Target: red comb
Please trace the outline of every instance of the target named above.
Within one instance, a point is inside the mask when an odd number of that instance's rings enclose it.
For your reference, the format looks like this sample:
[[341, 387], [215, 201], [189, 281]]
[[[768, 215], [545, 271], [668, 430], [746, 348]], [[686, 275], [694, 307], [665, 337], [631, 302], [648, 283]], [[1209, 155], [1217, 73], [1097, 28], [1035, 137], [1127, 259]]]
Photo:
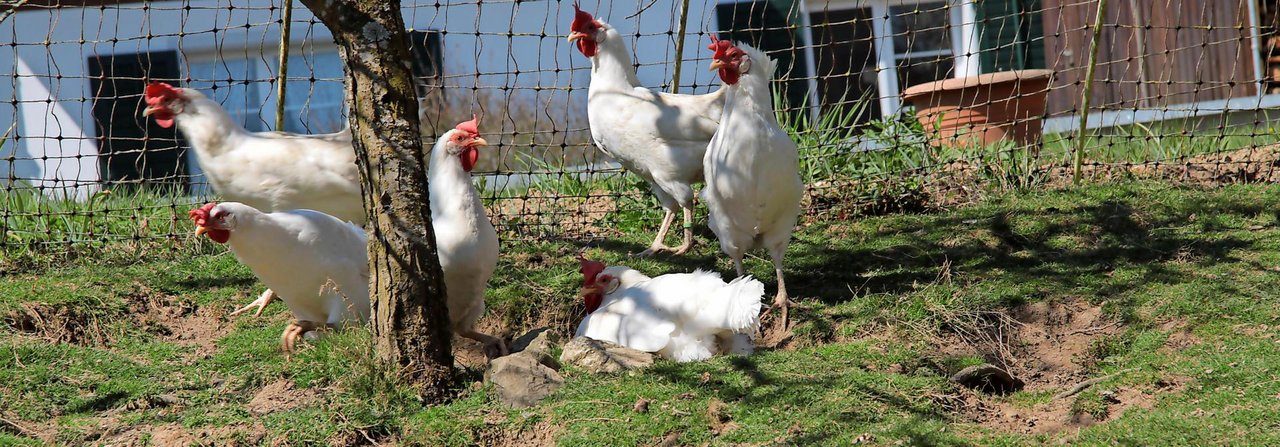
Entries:
[[724, 59], [744, 54], [741, 50], [736, 47], [728, 40], [720, 40], [714, 35], [711, 36], [712, 43], [707, 48], [710, 50], [714, 51], [713, 59]]
[[606, 267], [602, 262], [592, 261], [586, 258], [580, 252], [577, 256], [581, 266], [580, 270], [584, 277], [584, 286], [590, 286], [594, 282], [596, 278]]
[[479, 133], [478, 127], [479, 123], [477, 115], [473, 114], [473, 120], [463, 122], [458, 124], [454, 129], [461, 131], [466, 132], [473, 135], [478, 135]]
[[579, 3], [575, 1], [573, 5], [575, 9], [575, 15], [570, 27], [571, 31], [582, 32], [587, 32], [586, 25], [593, 23], [595, 20], [593, 16], [579, 7]]
[[153, 81], [147, 85], [144, 91], [144, 98], [147, 105], [152, 106], [156, 106], [170, 99], [176, 98], [179, 94], [178, 90], [166, 83]]
[[209, 217], [209, 211], [217, 205], [215, 202], [210, 202], [197, 209], [190, 210], [188, 214], [193, 221], [197, 225], [203, 226]]

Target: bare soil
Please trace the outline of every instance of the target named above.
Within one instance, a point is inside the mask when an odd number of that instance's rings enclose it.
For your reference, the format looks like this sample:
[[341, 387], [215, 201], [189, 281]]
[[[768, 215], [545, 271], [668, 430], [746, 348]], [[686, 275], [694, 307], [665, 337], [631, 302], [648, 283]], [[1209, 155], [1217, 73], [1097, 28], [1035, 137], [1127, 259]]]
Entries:
[[[1099, 375], [1094, 368], [1096, 345], [1101, 338], [1123, 333], [1123, 325], [1103, 315], [1101, 307], [1080, 299], [1065, 301], [1039, 302], [1015, 308], [1008, 314], [1011, 320], [1004, 330], [1009, 330], [1004, 349], [992, 349], [989, 337], [978, 337], [981, 341], [975, 343], [974, 337], [950, 335], [940, 348], [944, 355], [975, 355], [985, 357], [989, 362], [1006, 368], [1013, 376], [1025, 381], [1025, 391], [1057, 394]], [[1048, 402], [1036, 403], [1016, 402], [1007, 397], [988, 395], [962, 388], [957, 396], [948, 397], [960, 402], [944, 402], [944, 406], [954, 407], [971, 420], [985, 427], [1005, 431], [1029, 434], [1044, 434], [1076, 429], [1113, 419], [1133, 408], [1150, 408], [1159, 394], [1179, 389], [1183, 379], [1169, 378], [1153, 389], [1126, 386], [1099, 388], [1107, 398], [1106, 416], [1100, 420], [1087, 413], [1074, 410], [1073, 404], [1078, 396], [1052, 397]]]
[[279, 380], [267, 384], [255, 394], [249, 403], [245, 405], [245, 409], [256, 415], [263, 415], [283, 411], [288, 411], [309, 406], [317, 400], [318, 395], [327, 393], [327, 390], [302, 390], [295, 388], [294, 383], [288, 380]]

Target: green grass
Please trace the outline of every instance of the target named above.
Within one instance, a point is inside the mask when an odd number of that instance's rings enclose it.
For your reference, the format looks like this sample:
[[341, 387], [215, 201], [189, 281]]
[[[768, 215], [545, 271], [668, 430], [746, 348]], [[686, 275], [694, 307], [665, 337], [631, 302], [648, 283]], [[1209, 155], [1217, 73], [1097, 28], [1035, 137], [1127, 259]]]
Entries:
[[[227, 319], [225, 313], [255, 296], [262, 286], [233, 257], [209, 243], [190, 243], [168, 259], [146, 256], [140, 260], [15, 273], [0, 280], [0, 416], [62, 444], [106, 444], [162, 427], [187, 432], [198, 442], [269, 444], [357, 444], [369, 438], [409, 445], [467, 445], [540, 440], [566, 445], [650, 445], [675, 432], [681, 444], [890, 445], [1114, 445], [1273, 445], [1280, 441], [1280, 387], [1271, 368], [1280, 363], [1274, 290], [1280, 282], [1280, 187], [1235, 186], [1206, 190], [1151, 183], [1123, 183], [1064, 190], [1004, 194], [972, 207], [934, 214], [897, 214], [857, 220], [811, 222], [798, 232], [788, 258], [788, 287], [800, 303], [794, 337], [786, 348], [695, 364], [660, 363], [638, 375], [598, 376], [568, 368], [565, 387], [537, 408], [510, 411], [494, 401], [478, 370], [464, 370], [454, 401], [427, 407], [371, 361], [369, 333], [357, 329], [311, 343], [287, 362], [277, 346], [288, 312], [277, 303], [264, 316]], [[1040, 385], [1006, 396], [972, 397], [1030, 413], [1061, 404], [1061, 417], [1088, 414], [1100, 422], [1047, 433], [1027, 433], [974, 421], [963, 391], [946, 381], [949, 375], [990, 355], [955, 343], [967, 320], [982, 322], [1030, 303], [1076, 302], [1099, 307], [1116, 329], [1089, 339], [1072, 382], [1123, 372], [1059, 404], [1053, 397], [1067, 385]], [[581, 316], [574, 242], [507, 243], [487, 299], [492, 319], [515, 334], [544, 323], [564, 334]], [[596, 241], [588, 255], [656, 274], [702, 268], [731, 269], [703, 226], [694, 251], [685, 257], [632, 260], [624, 255], [647, 246], [648, 232]], [[299, 402], [283, 412], [254, 413], [254, 395], [283, 381], [294, 385]], [[214, 329], [208, 346], [173, 335], [175, 318], [186, 318]], [[8, 426], [0, 426], [0, 444], [41, 444]], [[751, 272], [773, 286], [767, 261], [748, 261]], [[730, 424], [716, 430], [707, 409], [718, 402]], [[1112, 403], [1107, 394], [1147, 396], [1142, 406]], [[48, 326], [21, 326], [28, 308], [42, 314]], [[647, 414], [631, 409], [640, 398], [651, 400]], [[55, 343], [50, 338], [67, 332], [75, 336]]]

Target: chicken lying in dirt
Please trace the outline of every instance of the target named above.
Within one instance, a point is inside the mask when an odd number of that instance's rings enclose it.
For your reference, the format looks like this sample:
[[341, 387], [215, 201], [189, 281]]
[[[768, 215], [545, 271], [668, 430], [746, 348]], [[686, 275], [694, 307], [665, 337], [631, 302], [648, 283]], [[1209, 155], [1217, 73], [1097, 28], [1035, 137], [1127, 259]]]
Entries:
[[626, 266], [606, 267], [603, 263], [579, 257], [581, 272], [585, 278], [582, 294], [588, 314], [578, 327], [576, 335], [615, 343], [642, 351], [657, 353], [665, 358], [681, 362], [706, 360], [716, 354], [749, 354], [754, 351], [751, 336], [757, 329], [764, 291], [763, 283], [745, 275], [726, 284], [717, 273], [699, 271], [686, 274], [668, 274], [652, 278]]
[[365, 233], [361, 228], [318, 211], [302, 210], [268, 213], [238, 202], [208, 203], [188, 213], [198, 228], [195, 234], [205, 236], [217, 243], [228, 244], [234, 255], [283, 300], [296, 319], [282, 333], [282, 345], [286, 355], [291, 355], [298, 339], [309, 332], [367, 322], [370, 314], [369, 273]]
[[745, 273], [742, 261], [748, 251], [761, 247], [769, 251], [777, 277], [778, 289], [773, 305], [780, 310], [782, 330], [786, 330], [789, 301], [783, 274], [783, 259], [799, 215], [804, 185], [799, 175], [799, 159], [797, 145], [779, 124], [773, 107], [773, 97], [770, 87], [776, 65], [765, 53], [744, 44], [735, 45], [715, 38], [709, 48], [714, 51], [711, 67], [727, 85], [727, 96], [718, 128], [708, 147], [704, 162], [706, 184], [701, 194], [709, 212], [709, 225], [718, 238], [723, 252], [731, 257], [739, 277]]

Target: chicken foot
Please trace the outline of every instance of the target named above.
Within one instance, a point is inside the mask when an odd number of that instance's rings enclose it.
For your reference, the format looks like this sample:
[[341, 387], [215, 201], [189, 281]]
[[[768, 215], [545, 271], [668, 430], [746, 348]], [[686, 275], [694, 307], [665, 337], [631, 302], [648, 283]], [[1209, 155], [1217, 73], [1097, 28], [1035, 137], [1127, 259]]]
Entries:
[[489, 335], [478, 332], [474, 330], [467, 330], [458, 333], [460, 336], [480, 342], [483, 346], [486, 357], [491, 360], [495, 358], [508, 355], [509, 351], [502, 339]]
[[236, 316], [249, 310], [256, 307], [257, 309], [253, 316], [256, 317], [260, 315], [268, 304], [273, 300], [278, 297], [273, 290], [267, 289], [261, 294], [259, 298], [235, 311], [231, 312], [228, 316]]
[[290, 323], [286, 328], [282, 334], [281, 340], [283, 350], [287, 360], [295, 351], [295, 347], [298, 340], [303, 337], [306, 333], [321, 329], [327, 328], [328, 325], [311, 321], [299, 320]]

